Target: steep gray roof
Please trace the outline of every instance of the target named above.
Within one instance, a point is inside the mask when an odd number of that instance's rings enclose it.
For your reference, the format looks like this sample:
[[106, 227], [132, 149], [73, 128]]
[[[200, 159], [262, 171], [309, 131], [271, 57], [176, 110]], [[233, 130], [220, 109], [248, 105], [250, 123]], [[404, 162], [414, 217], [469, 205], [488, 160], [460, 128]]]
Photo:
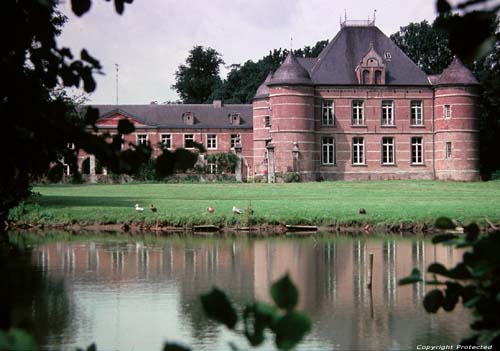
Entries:
[[[100, 119], [110, 117], [116, 113], [120, 113], [135, 119], [139, 122], [152, 127], [177, 128], [252, 128], [253, 123], [252, 114], [252, 105], [248, 104], [228, 104], [221, 107], [215, 107], [211, 104], [168, 104], [162, 105], [158, 104], [149, 104], [147, 105], [91, 105], [99, 110]], [[188, 112], [194, 113], [195, 121], [193, 125], [188, 125], [183, 122], [182, 114]], [[234, 113], [240, 113], [240, 125], [232, 125], [229, 121], [228, 115]]]
[[470, 70], [462, 63], [458, 57], [454, 57], [453, 61], [451, 63], [433, 82], [434, 85], [456, 85], [454, 84], [463, 85], [478, 85], [479, 83]]
[[265, 80], [258, 88], [254, 97], [254, 99], [265, 98], [269, 96], [269, 87], [266, 85], [271, 81], [273, 73], [271, 72], [269, 72]]
[[358, 83], [355, 73], [355, 68], [361, 60], [367, 53], [370, 47], [370, 43], [373, 43], [374, 49], [384, 57], [385, 53], [389, 53], [392, 58], [383, 60], [386, 67], [386, 85], [430, 85], [425, 73], [413, 62], [382, 32], [376, 26], [344, 26], [335, 37], [320, 54], [310, 72], [312, 80], [314, 84], [329, 85], [357, 85]]
[[273, 85], [289, 84], [296, 85], [311, 85], [312, 83], [308, 72], [298, 61], [290, 52], [283, 63], [276, 71], [273, 75], [271, 80], [268, 84], [268, 86]]

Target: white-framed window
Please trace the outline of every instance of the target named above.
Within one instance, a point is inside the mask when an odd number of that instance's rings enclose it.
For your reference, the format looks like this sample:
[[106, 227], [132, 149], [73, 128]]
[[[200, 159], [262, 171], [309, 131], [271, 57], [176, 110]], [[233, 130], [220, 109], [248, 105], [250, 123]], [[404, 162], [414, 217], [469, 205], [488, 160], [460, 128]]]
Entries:
[[170, 134], [161, 134], [161, 143], [163, 147], [163, 148], [170, 149], [172, 148], [172, 135]]
[[443, 110], [444, 118], [446, 119], [450, 119], [452, 115], [451, 106], [452, 105], [446, 104], [448, 105], [444, 105]]
[[322, 164], [325, 165], [334, 165], [336, 160], [335, 159], [335, 141], [333, 137], [322, 137], [321, 141], [322, 145]]
[[194, 146], [194, 134], [184, 134], [184, 147], [187, 148], [193, 148]]
[[215, 134], [207, 134], [207, 149], [217, 149], [217, 135]]
[[137, 144], [139, 145], [143, 145], [147, 144], [148, 140], [148, 135], [146, 134], [137, 134]]
[[63, 168], [63, 174], [66, 176], [70, 176], [71, 174], [71, 170], [69, 165], [64, 163], [62, 164]]
[[362, 100], [353, 100], [352, 103], [352, 125], [363, 125], [365, 124], [364, 117], [364, 101]]
[[362, 137], [355, 137], [353, 138], [352, 149], [352, 161], [353, 165], [364, 165], [365, 163], [365, 155], [364, 138]]
[[386, 52], [384, 55], [385, 59], [389, 61], [390, 61], [392, 57], [390, 52]]
[[394, 121], [394, 102], [390, 100], [383, 100], [382, 103], [381, 107], [382, 111], [382, 120], [381, 122], [383, 126], [392, 126], [395, 124]]
[[206, 172], [209, 174], [216, 174], [217, 172], [217, 164], [214, 162], [207, 162], [206, 167]]
[[422, 126], [424, 125], [423, 120], [423, 102], [419, 100], [415, 100], [410, 102], [410, 115], [411, 115], [410, 119], [411, 125], [416, 126]]
[[71, 143], [67, 143], [67, 149], [72, 150], [76, 149], [75, 148], [75, 144], [70, 142]]
[[267, 116], [264, 116], [265, 126], [266, 128], [270, 128], [271, 126], [270, 116], [269, 115], [265, 115]]
[[395, 145], [394, 138], [392, 137], [383, 137], [382, 140], [382, 164], [387, 165], [392, 165], [395, 163], [394, 161]]
[[411, 163], [414, 165], [419, 165], [423, 164], [423, 151], [424, 153], [423, 144], [423, 138], [421, 137], [412, 137], [411, 140]]
[[231, 134], [230, 145], [230, 147], [231, 149], [235, 148], [236, 145], [241, 143], [241, 138], [240, 134]]
[[335, 125], [334, 108], [334, 101], [332, 100], [322, 100], [322, 125], [326, 125], [327, 126], [331, 125]]
[[452, 157], [452, 143], [450, 142], [446, 142], [445, 147], [445, 159], [451, 159]]

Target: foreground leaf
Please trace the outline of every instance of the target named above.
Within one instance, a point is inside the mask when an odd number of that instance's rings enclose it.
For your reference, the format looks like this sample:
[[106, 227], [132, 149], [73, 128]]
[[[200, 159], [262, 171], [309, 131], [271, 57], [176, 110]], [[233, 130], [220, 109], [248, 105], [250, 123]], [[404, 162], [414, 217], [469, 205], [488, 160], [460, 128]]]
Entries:
[[425, 310], [429, 313], [436, 313], [438, 310], [442, 305], [444, 301], [444, 297], [442, 291], [437, 289], [430, 291], [425, 297], [423, 303]]
[[224, 292], [214, 287], [211, 292], [208, 293], [201, 296], [201, 301], [205, 312], [208, 317], [213, 319], [225, 325], [230, 329], [234, 329], [238, 318], [235, 310], [228, 298]]
[[191, 351], [191, 349], [183, 346], [176, 343], [170, 343], [166, 342], [163, 348], [163, 351]]
[[308, 316], [303, 313], [295, 311], [289, 312], [280, 319], [277, 322], [273, 327], [273, 329], [276, 335], [276, 346], [281, 350], [289, 350], [299, 343], [302, 339], [311, 329], [312, 324]]
[[402, 285], [413, 284], [419, 282], [423, 281], [422, 280], [421, 274], [419, 269], [415, 268], [414, 268], [409, 276], [401, 279], [399, 280], [398, 285]]
[[297, 289], [290, 279], [288, 273], [285, 276], [273, 284], [271, 288], [270, 293], [274, 301], [278, 307], [284, 309], [288, 310], [292, 310], [296, 306], [298, 302], [298, 294], [299, 294]]

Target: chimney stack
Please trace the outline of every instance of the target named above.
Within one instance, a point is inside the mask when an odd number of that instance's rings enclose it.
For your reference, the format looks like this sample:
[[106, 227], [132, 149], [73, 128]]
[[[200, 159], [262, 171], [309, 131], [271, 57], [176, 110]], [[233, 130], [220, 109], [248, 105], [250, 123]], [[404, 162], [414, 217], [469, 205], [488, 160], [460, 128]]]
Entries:
[[213, 107], [216, 108], [221, 108], [222, 106], [222, 101], [220, 100], [213, 100]]

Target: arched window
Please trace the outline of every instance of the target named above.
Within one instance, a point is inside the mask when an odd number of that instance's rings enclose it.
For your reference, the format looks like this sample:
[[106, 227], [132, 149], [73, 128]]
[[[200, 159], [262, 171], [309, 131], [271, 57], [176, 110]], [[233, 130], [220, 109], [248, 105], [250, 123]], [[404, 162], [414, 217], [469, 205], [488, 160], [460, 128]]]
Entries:
[[382, 72], [380, 70], [376, 70], [375, 73], [375, 84], [381, 84], [382, 82]]
[[369, 84], [369, 72], [368, 70], [364, 70], [362, 73], [362, 84]]

